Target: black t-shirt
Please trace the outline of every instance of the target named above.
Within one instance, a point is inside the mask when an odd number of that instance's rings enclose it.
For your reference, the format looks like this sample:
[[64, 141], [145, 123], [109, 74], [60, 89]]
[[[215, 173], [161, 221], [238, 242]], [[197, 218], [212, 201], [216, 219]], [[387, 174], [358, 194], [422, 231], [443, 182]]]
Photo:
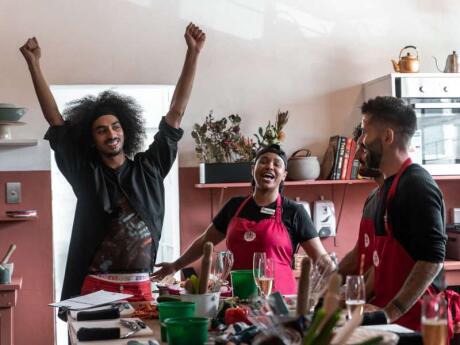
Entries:
[[[393, 199], [388, 208], [388, 219], [394, 230], [394, 236], [414, 260], [426, 261], [436, 263], [444, 262], [447, 237], [445, 227], [445, 211], [442, 193], [430, 174], [423, 168], [416, 164], [411, 164], [401, 176]], [[385, 236], [384, 226], [385, 202], [390, 188], [395, 176], [385, 179], [381, 192], [375, 220], [376, 230], [376, 236]]]
[[[316, 229], [310, 217], [303, 206], [285, 197], [282, 197], [282, 221], [286, 228], [289, 234], [293, 248], [293, 252], [297, 251], [299, 244], [318, 236]], [[242, 202], [248, 197], [234, 197], [228, 201], [215, 217], [213, 223], [217, 230], [226, 235], [228, 226], [231, 220], [235, 215]], [[239, 217], [253, 221], [258, 221], [272, 217], [271, 215], [261, 212], [262, 206], [257, 205], [253, 198], [250, 198], [239, 214]], [[276, 209], [276, 201], [264, 208]]]

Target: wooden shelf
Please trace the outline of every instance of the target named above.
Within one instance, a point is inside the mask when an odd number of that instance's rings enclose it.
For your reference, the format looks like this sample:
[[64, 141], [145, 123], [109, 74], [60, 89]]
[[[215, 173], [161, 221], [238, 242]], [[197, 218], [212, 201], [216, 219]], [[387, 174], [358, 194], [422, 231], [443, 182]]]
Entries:
[[460, 261], [456, 261], [447, 259], [444, 263], [444, 270], [448, 271], [459, 270], [460, 270]]
[[16, 277], [12, 277], [11, 282], [12, 283], [6, 284], [0, 284], [0, 291], [3, 291], [20, 290], [22, 286], [23, 277], [18, 278]]
[[[371, 180], [367, 179], [359, 179], [357, 180], [312, 180], [290, 181], [285, 181], [285, 186], [295, 186], [318, 185], [345, 185], [364, 184], [368, 184], [375, 183]], [[199, 184], [195, 184], [195, 188], [204, 189], [215, 189], [236, 188], [240, 188], [249, 187], [252, 185], [248, 182], [243, 182], [239, 183], [219, 183]], [[433, 176], [434, 180], [439, 181], [453, 181], [457, 180], [460, 181], [460, 175], [442, 175], [437, 176]]]
[[438, 176], [433, 176], [434, 180], [438, 181], [449, 180], [460, 180], [460, 175], [436, 175]]
[[15, 147], [32, 146], [36, 146], [38, 142], [36, 139], [0, 139], [0, 147]]
[[[290, 181], [285, 181], [284, 186], [293, 186], [316, 185], [338, 185], [361, 184], [368, 184], [373, 183], [373, 181], [364, 179], [358, 180], [312, 180]], [[205, 189], [214, 188], [218, 189], [225, 188], [233, 188], [250, 187], [252, 183], [246, 182], [240, 183], [221, 183], [199, 184], [195, 184], [195, 188], [200, 188]]]
[[0, 216], [0, 223], [3, 222], [17, 222], [26, 221], [30, 221], [38, 219], [38, 216], [30, 217], [14, 217]]

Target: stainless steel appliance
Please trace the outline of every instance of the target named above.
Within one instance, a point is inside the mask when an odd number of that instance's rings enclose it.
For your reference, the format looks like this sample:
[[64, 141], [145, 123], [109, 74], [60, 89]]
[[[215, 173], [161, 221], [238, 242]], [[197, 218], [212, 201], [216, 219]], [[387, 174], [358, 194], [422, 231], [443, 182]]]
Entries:
[[460, 74], [450, 73], [419, 73], [415, 74], [393, 73], [364, 84], [364, 96], [365, 100], [379, 96], [392, 96], [400, 98], [413, 107], [417, 115], [417, 130], [411, 142], [411, 156], [414, 162], [421, 164], [433, 175], [455, 175], [460, 174]]

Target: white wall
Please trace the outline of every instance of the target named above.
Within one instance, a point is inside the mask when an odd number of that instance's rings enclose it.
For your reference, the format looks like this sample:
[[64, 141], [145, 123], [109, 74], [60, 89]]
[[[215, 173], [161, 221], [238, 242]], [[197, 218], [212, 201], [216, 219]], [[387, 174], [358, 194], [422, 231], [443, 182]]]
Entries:
[[202, 121], [211, 108], [217, 116], [239, 113], [243, 116], [243, 132], [250, 134], [269, 120], [273, 120], [278, 109], [289, 109], [291, 116], [285, 132], [288, 136], [284, 146], [288, 152], [303, 146], [310, 147], [315, 154], [322, 154], [330, 135], [337, 133], [349, 134], [354, 123], [358, 121], [361, 98], [361, 83], [393, 71], [389, 59], [396, 58], [402, 46], [412, 44], [419, 47], [423, 72], [435, 72], [431, 55], [439, 56], [443, 64], [448, 53], [460, 47], [458, 25], [460, 6], [458, 1], [406, 0], [340, 1], [336, 0], [310, 1], [278, 0], [175, 0], [0, 0], [0, 38], [2, 55], [0, 59], [0, 102], [9, 102], [28, 107], [30, 111], [24, 118], [28, 126], [14, 129], [14, 136], [42, 137], [46, 127], [39, 110], [25, 64], [17, 49], [28, 36], [36, 35], [42, 44], [43, 66], [50, 84], [90, 83], [175, 84], [182, 64], [186, 47], [183, 38], [183, 30], [190, 20], [202, 26], [207, 33], [207, 43], [202, 55], [194, 90], [183, 127], [186, 132], [180, 151], [180, 166], [196, 165], [190, 133], [193, 123]]

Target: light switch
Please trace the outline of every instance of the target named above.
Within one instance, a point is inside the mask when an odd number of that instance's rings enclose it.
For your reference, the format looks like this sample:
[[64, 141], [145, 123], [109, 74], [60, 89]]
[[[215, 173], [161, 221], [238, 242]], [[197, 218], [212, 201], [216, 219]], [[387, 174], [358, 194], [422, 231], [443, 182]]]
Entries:
[[21, 199], [21, 183], [19, 182], [7, 182], [6, 185], [6, 203], [11, 204], [13, 204], [20, 203]]

